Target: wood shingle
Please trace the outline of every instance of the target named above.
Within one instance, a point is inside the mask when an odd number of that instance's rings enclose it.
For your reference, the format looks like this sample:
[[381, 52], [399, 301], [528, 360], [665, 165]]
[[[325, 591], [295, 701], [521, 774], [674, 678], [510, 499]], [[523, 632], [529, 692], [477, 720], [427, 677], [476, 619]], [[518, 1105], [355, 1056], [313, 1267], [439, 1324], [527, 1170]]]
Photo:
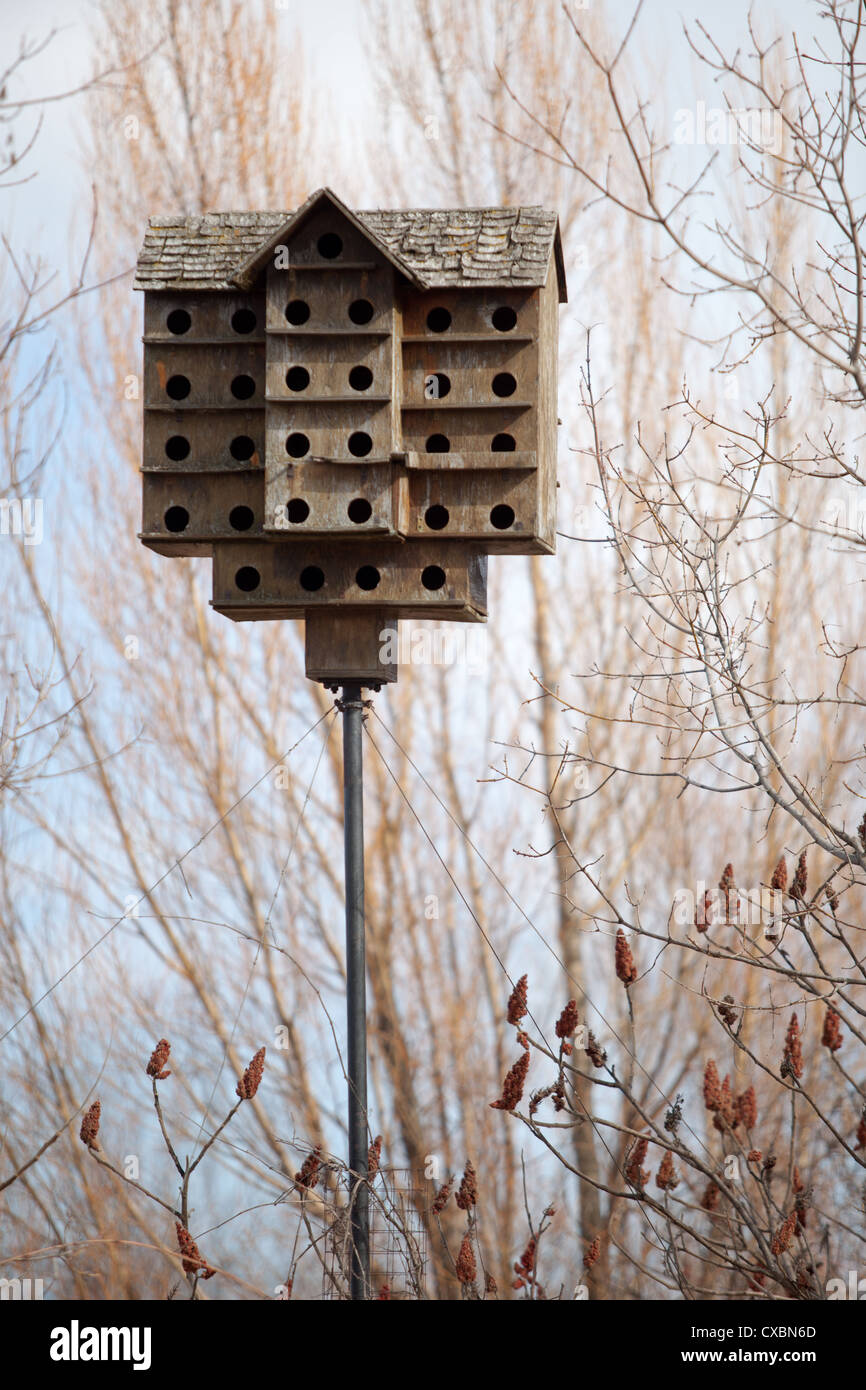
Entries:
[[544, 285], [553, 256], [561, 303], [567, 297], [557, 214], [536, 207], [453, 209], [370, 210], [350, 213], [330, 190], [320, 190], [296, 211], [216, 212], [193, 216], [151, 217], [136, 271], [135, 287], [142, 290], [235, 289], [239, 284], [248, 287], [276, 246], [326, 197], [353, 219], [384, 255], [420, 289], [484, 285], [534, 287]]

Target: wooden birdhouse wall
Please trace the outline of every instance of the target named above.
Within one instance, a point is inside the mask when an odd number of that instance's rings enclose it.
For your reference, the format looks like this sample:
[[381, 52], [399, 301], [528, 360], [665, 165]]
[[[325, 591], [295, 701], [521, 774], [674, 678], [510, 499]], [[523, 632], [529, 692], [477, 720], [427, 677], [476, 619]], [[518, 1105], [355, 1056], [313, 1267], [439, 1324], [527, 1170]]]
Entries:
[[359, 545], [337, 545], [325, 550], [317, 540], [280, 545], [265, 541], [215, 543], [213, 605], [218, 611], [241, 621], [265, 617], [299, 618], [336, 604], [361, 610], [371, 608], [400, 617], [444, 617], [451, 621], [482, 621], [486, 616], [487, 557], [475, 547], [454, 544], [446, 548], [429, 541], [407, 545], [370, 542]]
[[[388, 476], [395, 447], [395, 290], [393, 267], [348, 220], [327, 205], [314, 213], [292, 237], [285, 254], [289, 267], [284, 267], [276, 254], [267, 269], [267, 402], [266, 489], [267, 529], [285, 533], [287, 509], [294, 502], [292, 527], [332, 534], [354, 535], [361, 528], [398, 535]], [[369, 518], [353, 520], [347, 509], [358, 495], [376, 508]], [[361, 492], [355, 484], [360, 470], [365, 474]], [[323, 509], [320, 501], [330, 493], [333, 502]], [[304, 518], [302, 502], [311, 509]]]
[[143, 450], [143, 542], [160, 553], [179, 555], [209, 554], [214, 539], [262, 530], [264, 514], [265, 374], [265, 301], [263, 293], [150, 292], [145, 295]]
[[[403, 441], [409, 473], [409, 535], [436, 535], [442, 540], [478, 540], [488, 553], [547, 553], [554, 548], [555, 457], [551, 457], [549, 430], [540, 431], [540, 419], [551, 400], [542, 394], [542, 320], [544, 291], [489, 288], [404, 293], [401, 348], [404, 387], [402, 401]], [[556, 298], [551, 276], [550, 293]]]

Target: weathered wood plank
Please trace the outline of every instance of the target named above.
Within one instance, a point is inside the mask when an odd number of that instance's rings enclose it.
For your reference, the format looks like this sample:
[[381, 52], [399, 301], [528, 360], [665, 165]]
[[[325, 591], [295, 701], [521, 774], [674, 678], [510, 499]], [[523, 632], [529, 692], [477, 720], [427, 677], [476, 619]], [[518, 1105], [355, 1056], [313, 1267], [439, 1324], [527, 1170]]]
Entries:
[[305, 650], [306, 674], [309, 679], [329, 685], [341, 685], [350, 680], [359, 680], [362, 684], [396, 682], [398, 675], [397, 664], [383, 660], [383, 629], [400, 627], [395, 619], [382, 609], [363, 611], [322, 609], [308, 612], [305, 621]]

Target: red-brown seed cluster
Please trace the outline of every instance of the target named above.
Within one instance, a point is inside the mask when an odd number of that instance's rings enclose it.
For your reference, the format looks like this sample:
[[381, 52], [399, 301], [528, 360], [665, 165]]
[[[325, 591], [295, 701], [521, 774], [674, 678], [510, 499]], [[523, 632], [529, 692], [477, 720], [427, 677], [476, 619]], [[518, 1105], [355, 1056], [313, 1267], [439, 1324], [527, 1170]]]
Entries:
[[736, 1116], [730, 1076], [726, 1074], [719, 1093], [719, 1105], [713, 1121], [714, 1127], [723, 1133], [728, 1128], [734, 1128], [738, 1122]]
[[754, 1129], [757, 1122], [757, 1106], [754, 1086], [749, 1086], [747, 1090], [738, 1097], [736, 1103], [736, 1116], [738, 1120], [748, 1130]]
[[795, 1012], [791, 1017], [786, 1035], [782, 1069], [782, 1075], [793, 1075], [798, 1081], [803, 1075], [803, 1063], [802, 1048], [799, 1022]]
[[731, 995], [726, 995], [718, 1005], [718, 1013], [722, 1020], [731, 1028], [736, 1024], [738, 1017], [735, 1007], [735, 1001]]
[[702, 1209], [710, 1213], [715, 1212], [718, 1208], [721, 1194], [719, 1188], [714, 1182], [710, 1181], [705, 1190], [700, 1203]]
[[590, 1270], [598, 1260], [600, 1255], [600, 1237], [596, 1236], [591, 1243], [583, 1258], [583, 1263], [586, 1270]]
[[485, 1293], [491, 1297], [495, 1297], [498, 1293], [498, 1287], [496, 1279], [488, 1272], [485, 1276]]
[[245, 1070], [242, 1078], [237, 1084], [236, 1093], [241, 1100], [251, 1100], [256, 1094], [262, 1078], [266, 1048], [262, 1047], [258, 1050]]
[[787, 864], [783, 855], [778, 860], [771, 879], [771, 889], [775, 891], [784, 892], [787, 886], [788, 878], [788, 873]]
[[313, 1190], [318, 1183], [321, 1164], [321, 1156], [322, 1150], [320, 1145], [316, 1145], [310, 1154], [305, 1159], [300, 1170], [295, 1175], [295, 1182], [301, 1189]]
[[642, 1166], [647, 1154], [648, 1144], [648, 1139], [644, 1137], [638, 1139], [632, 1149], [625, 1172], [626, 1179], [635, 1187], [643, 1188], [649, 1179], [650, 1173], [643, 1170]]
[[82, 1120], [79, 1133], [81, 1141], [89, 1148], [99, 1148], [98, 1135], [101, 1111], [101, 1102], [97, 1099], [87, 1110]]
[[383, 1283], [377, 1296], [377, 1301], [391, 1301], [391, 1290], [390, 1285], [387, 1281]]
[[518, 1260], [513, 1267], [517, 1277], [512, 1283], [512, 1288], [516, 1290], [524, 1288], [527, 1283], [532, 1284], [535, 1278], [535, 1266], [537, 1246], [537, 1237], [532, 1237]]
[[802, 901], [805, 900], [808, 881], [806, 859], [806, 851], [803, 851], [798, 858], [798, 863], [791, 889], [791, 896], [795, 899]]
[[165, 1069], [170, 1054], [170, 1042], [163, 1037], [158, 1042], [146, 1066], [146, 1074], [157, 1080], [164, 1080], [170, 1076], [171, 1072]]
[[564, 1008], [555, 1026], [556, 1036], [563, 1040], [572, 1036], [578, 1027], [579, 1019], [576, 1001], [572, 998]]
[[762, 1157], [762, 1151], [757, 1149], [751, 1149], [747, 1155], [747, 1161], [757, 1163], [761, 1161]]
[[500, 1099], [491, 1103], [490, 1107], [507, 1111], [513, 1111], [522, 1098], [525, 1083], [529, 1067], [530, 1057], [529, 1051], [525, 1049], [512, 1067], [505, 1078]]
[[726, 920], [731, 921], [731, 901], [734, 897], [735, 916], [738, 915], [736, 911], [735, 884], [735, 877], [732, 863], [727, 863], [724, 868], [723, 873], [718, 885], [724, 897]]
[[507, 1010], [507, 1019], [510, 1024], [518, 1025], [528, 1011], [527, 999], [528, 987], [528, 976], [524, 974], [517, 982], [509, 998]]
[[797, 1218], [796, 1211], [792, 1211], [776, 1232], [771, 1244], [771, 1252], [777, 1256], [788, 1250], [797, 1228]]
[[822, 1035], [822, 1045], [832, 1053], [838, 1051], [842, 1045], [841, 1019], [831, 1005], [828, 1005]]
[[717, 1067], [714, 1059], [710, 1059], [706, 1062], [703, 1085], [703, 1095], [705, 1106], [708, 1111], [719, 1111], [721, 1104], [721, 1087]]
[[472, 1161], [467, 1161], [463, 1176], [455, 1200], [459, 1209], [467, 1212], [476, 1205], [478, 1192], [477, 1187], [477, 1176]]
[[452, 1188], [452, 1181], [448, 1180], [438, 1191], [432, 1205], [432, 1212], [436, 1215], [441, 1214], [445, 1207], [449, 1199]]
[[713, 902], [712, 895], [709, 891], [705, 891], [702, 905], [695, 910], [695, 924], [696, 928], [699, 933], [706, 933], [712, 922], [712, 916]]
[[456, 1272], [459, 1282], [465, 1286], [473, 1284], [476, 1278], [477, 1269], [470, 1232], [468, 1230], [463, 1237], [456, 1265]]
[[616, 975], [627, 988], [637, 979], [637, 972], [631, 949], [623, 931], [620, 927], [616, 935], [615, 958]]
[[856, 1136], [856, 1142], [854, 1146], [855, 1150], [866, 1148], [866, 1108], [860, 1118]]
[[184, 1258], [182, 1264], [184, 1273], [200, 1273], [203, 1279], [208, 1279], [214, 1276], [216, 1270], [210, 1267], [200, 1254], [197, 1246], [190, 1234], [180, 1221], [176, 1221], [176, 1231], [179, 1251]]
[[678, 1185], [679, 1179], [674, 1168], [673, 1157], [670, 1150], [666, 1150], [658, 1169], [655, 1180], [658, 1187], [663, 1191], [672, 1190]]
[[382, 1144], [382, 1136], [378, 1135], [370, 1145], [368, 1151], [368, 1179], [371, 1180], [375, 1177], [379, 1170]]

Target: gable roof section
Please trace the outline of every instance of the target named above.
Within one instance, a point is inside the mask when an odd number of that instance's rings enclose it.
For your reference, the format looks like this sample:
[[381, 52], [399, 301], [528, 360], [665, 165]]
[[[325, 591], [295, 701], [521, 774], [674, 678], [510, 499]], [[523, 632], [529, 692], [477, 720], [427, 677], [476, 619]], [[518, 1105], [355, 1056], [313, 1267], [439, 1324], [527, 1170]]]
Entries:
[[450, 286], [473, 287], [485, 285], [539, 287], [545, 283], [553, 251], [558, 279], [560, 302], [566, 302], [567, 294], [558, 218], [556, 214], [534, 206], [441, 210], [427, 209], [363, 211], [357, 216], [376, 233], [379, 239], [408, 261], [426, 289]]
[[255, 253], [237, 267], [233, 278], [236, 284], [244, 288], [250, 288], [257, 278], [259, 273], [271, 259], [278, 246], [287, 243], [312, 213], [324, 202], [330, 202], [396, 269], [419, 287], [423, 287], [410, 265], [373, 231], [367, 223], [354, 213], [329, 189], [325, 188], [313, 193], [294, 213], [289, 215], [280, 226]]
[[285, 243], [323, 199], [327, 199], [418, 289], [495, 286], [537, 288], [546, 282], [553, 257], [561, 303], [568, 298], [557, 214], [538, 207], [351, 211], [327, 188], [312, 195], [293, 214], [272, 211], [211, 213], [190, 217], [151, 217], [137, 268], [135, 288], [150, 290], [250, 288], [278, 246]]
[[235, 270], [261, 246], [264, 237], [268, 237], [285, 222], [286, 213], [278, 211], [209, 213], [195, 216], [151, 216], [137, 265], [134, 288], [148, 290], [237, 289], [231, 277]]

